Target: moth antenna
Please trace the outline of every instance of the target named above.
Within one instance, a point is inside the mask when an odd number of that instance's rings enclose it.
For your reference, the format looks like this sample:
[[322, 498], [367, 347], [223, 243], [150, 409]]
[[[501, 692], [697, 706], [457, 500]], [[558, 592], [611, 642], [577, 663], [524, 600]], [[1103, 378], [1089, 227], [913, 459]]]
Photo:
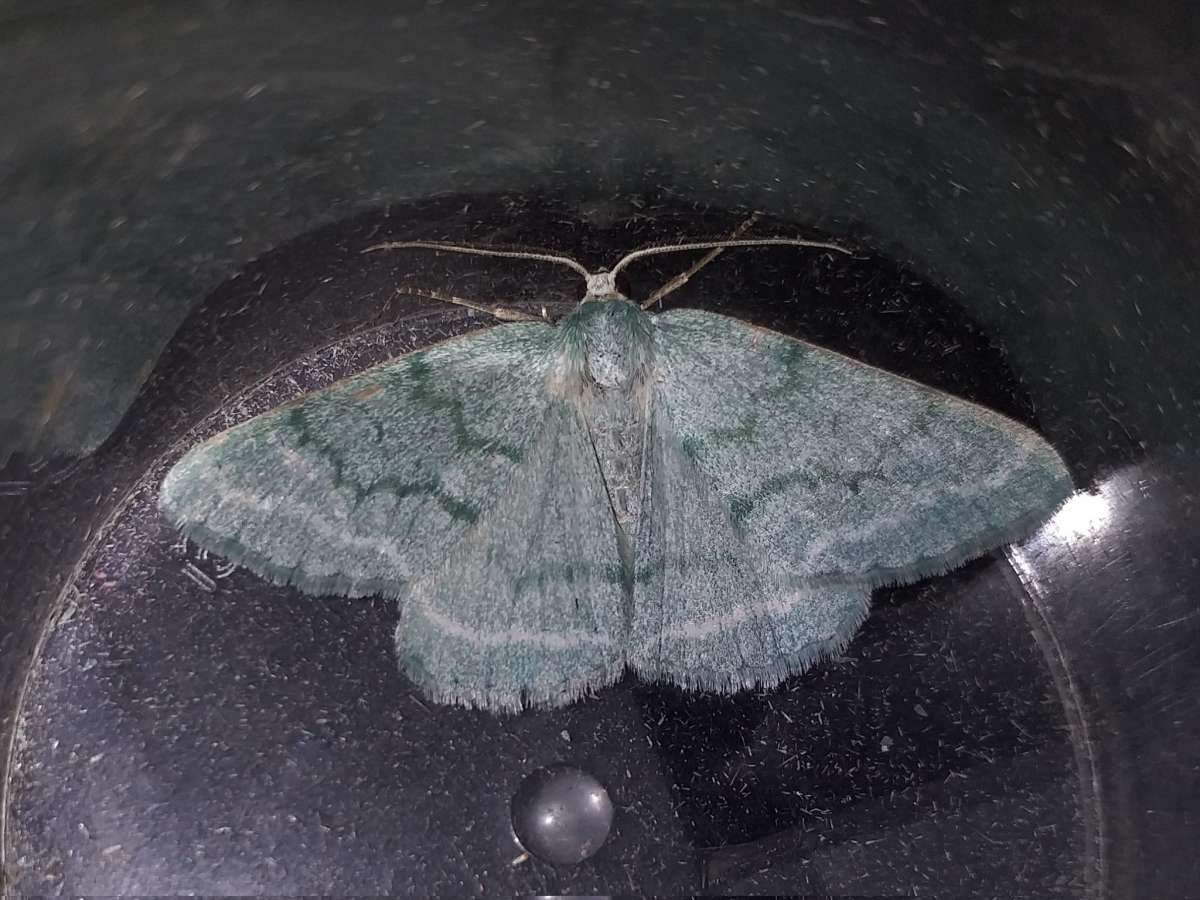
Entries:
[[586, 278], [591, 274], [583, 265], [568, 257], [550, 254], [522, 251], [509, 251], [469, 245], [430, 241], [391, 241], [370, 246], [360, 252], [367, 253], [383, 250], [408, 249], [412, 248], [440, 250], [486, 256], [543, 261], [566, 266]]
[[646, 256], [685, 251], [711, 249], [725, 249], [737, 247], [784, 246], [807, 247], [834, 251], [849, 256], [854, 256], [852, 251], [838, 244], [798, 239], [777, 237], [753, 239], [705, 241], [643, 248], [631, 252], [624, 257], [609, 271], [614, 276], [631, 262]]
[[403, 292], [467, 308], [488, 314], [502, 321], [540, 321], [538, 317], [521, 311], [504, 307], [499, 305], [489, 305], [469, 300], [441, 292], [411, 287], [403, 287]]
[[[641, 305], [641, 309], [646, 310], [658, 303], [666, 296], [685, 284], [702, 269], [724, 252], [725, 247], [717, 247], [712, 249], [685, 271], [680, 273], [654, 291]], [[756, 211], [749, 216], [735, 229], [728, 236], [725, 240], [733, 240], [738, 238], [754, 224], [760, 217], [760, 213]]]

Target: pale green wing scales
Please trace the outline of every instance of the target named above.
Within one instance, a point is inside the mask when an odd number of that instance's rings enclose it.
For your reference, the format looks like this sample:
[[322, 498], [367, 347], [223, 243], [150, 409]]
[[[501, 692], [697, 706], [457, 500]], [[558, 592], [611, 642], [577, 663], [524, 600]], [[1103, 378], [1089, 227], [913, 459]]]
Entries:
[[547, 388], [547, 376], [562, 350], [557, 330], [543, 324], [511, 324], [459, 338], [393, 360], [238, 425], [191, 450], [170, 472], [161, 486], [160, 505], [183, 532], [203, 546], [276, 582], [293, 584], [310, 593], [377, 594], [401, 599], [401, 620], [396, 636], [398, 654], [407, 673], [433, 697], [500, 709], [567, 702], [620, 676], [628, 611], [613, 517], [599, 467], [576, 403]]
[[1070, 476], [1054, 449], [1035, 432], [990, 410], [810, 344], [709, 312], [681, 310], [655, 316], [655, 395], [682, 451], [717, 496], [738, 536], [794, 583], [806, 585], [872, 585], [909, 581], [948, 570], [996, 546], [1020, 537], [1050, 516], [1072, 490]]
[[[396, 647], [405, 669], [432, 697], [500, 709], [564, 703], [619, 678], [624, 665], [683, 685], [727, 689], [777, 681], [843, 646], [866, 614], [871, 586], [939, 572], [1019, 535], [1049, 515], [1072, 487], [1055, 451], [1032, 431], [989, 410], [814, 346], [707, 312], [681, 311], [655, 316], [645, 355], [621, 348], [587, 308], [562, 331], [539, 323], [500, 326], [409, 354], [248, 421], [194, 448], [167, 474], [159, 498], [166, 515], [200, 544], [270, 579], [315, 593], [380, 594], [402, 600]], [[642, 498], [635, 507], [625, 502], [625, 477], [640, 458]], [[614, 488], [633, 535], [612, 503]], [[622, 389], [633, 413], [621, 413]]]
[[617, 550], [616, 526], [598, 463], [578, 408], [572, 401], [553, 399], [520, 473], [510, 481], [503, 503], [493, 504], [472, 526], [451, 557], [413, 584], [403, 605], [396, 637], [401, 664], [433, 699], [510, 710], [527, 703], [553, 706], [571, 702], [589, 690], [615, 682], [623, 672], [625, 635], [629, 613], [625, 577]]
[[809, 667], [818, 658], [838, 653], [868, 613], [870, 590], [866, 585], [812, 589], [795, 583], [780, 566], [737, 532], [724, 500], [681, 448], [667, 412], [659, 403], [652, 419], [643, 509], [649, 510], [642, 520], [637, 539], [638, 557], [634, 590], [634, 612], [629, 641], [629, 665], [647, 677], [672, 681], [685, 687], [731, 691], [759, 684], [770, 686]]
[[167, 475], [160, 489], [160, 508], [189, 538], [275, 582], [293, 584], [310, 593], [402, 596], [407, 585], [443, 559], [521, 471], [549, 402], [543, 383], [556, 338], [554, 328], [540, 324], [510, 324], [471, 334], [402, 356], [257, 416], [191, 449]]

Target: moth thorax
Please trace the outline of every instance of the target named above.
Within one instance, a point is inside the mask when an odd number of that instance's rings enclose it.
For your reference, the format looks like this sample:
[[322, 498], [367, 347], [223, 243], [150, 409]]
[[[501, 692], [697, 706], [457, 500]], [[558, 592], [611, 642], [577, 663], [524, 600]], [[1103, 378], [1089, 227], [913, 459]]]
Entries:
[[632, 328], [626, 311], [615, 304], [601, 314], [593, 317], [593, 326], [588, 332], [585, 344], [588, 374], [595, 384], [607, 390], [629, 390], [643, 377], [647, 355], [644, 345], [645, 339]]

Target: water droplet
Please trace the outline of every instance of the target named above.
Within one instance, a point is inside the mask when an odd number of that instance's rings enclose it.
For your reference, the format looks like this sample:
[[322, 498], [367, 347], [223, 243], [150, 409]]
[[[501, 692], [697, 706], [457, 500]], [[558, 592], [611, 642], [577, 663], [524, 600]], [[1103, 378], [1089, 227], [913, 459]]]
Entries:
[[511, 803], [513, 830], [524, 849], [543, 860], [561, 865], [578, 863], [594, 854], [608, 837], [614, 813], [612, 802], [605, 788], [592, 776], [576, 768], [565, 766], [553, 766], [535, 771], [522, 782]]

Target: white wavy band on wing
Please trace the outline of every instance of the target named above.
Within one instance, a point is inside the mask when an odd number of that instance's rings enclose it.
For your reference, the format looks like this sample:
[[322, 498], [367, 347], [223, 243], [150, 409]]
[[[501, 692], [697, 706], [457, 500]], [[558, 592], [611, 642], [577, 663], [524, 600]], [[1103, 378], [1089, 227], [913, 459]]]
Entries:
[[[791, 594], [759, 601], [735, 605], [719, 613], [700, 619], [695, 619], [664, 627], [660, 638], [665, 640], [698, 640], [732, 628], [751, 618], [766, 616], [777, 617], [785, 615], [811, 595], [804, 592], [796, 592]], [[647, 647], [657, 644], [660, 639], [656, 637], [647, 643]]]
[[607, 647], [612, 645], [612, 639], [602, 634], [576, 630], [558, 632], [536, 631], [521, 627], [512, 627], [501, 630], [484, 632], [456, 620], [431, 606], [427, 601], [416, 599], [413, 603], [417, 612], [446, 635], [480, 648], [487, 648], [520, 644], [532, 644], [554, 650], [566, 650], [587, 646]]

